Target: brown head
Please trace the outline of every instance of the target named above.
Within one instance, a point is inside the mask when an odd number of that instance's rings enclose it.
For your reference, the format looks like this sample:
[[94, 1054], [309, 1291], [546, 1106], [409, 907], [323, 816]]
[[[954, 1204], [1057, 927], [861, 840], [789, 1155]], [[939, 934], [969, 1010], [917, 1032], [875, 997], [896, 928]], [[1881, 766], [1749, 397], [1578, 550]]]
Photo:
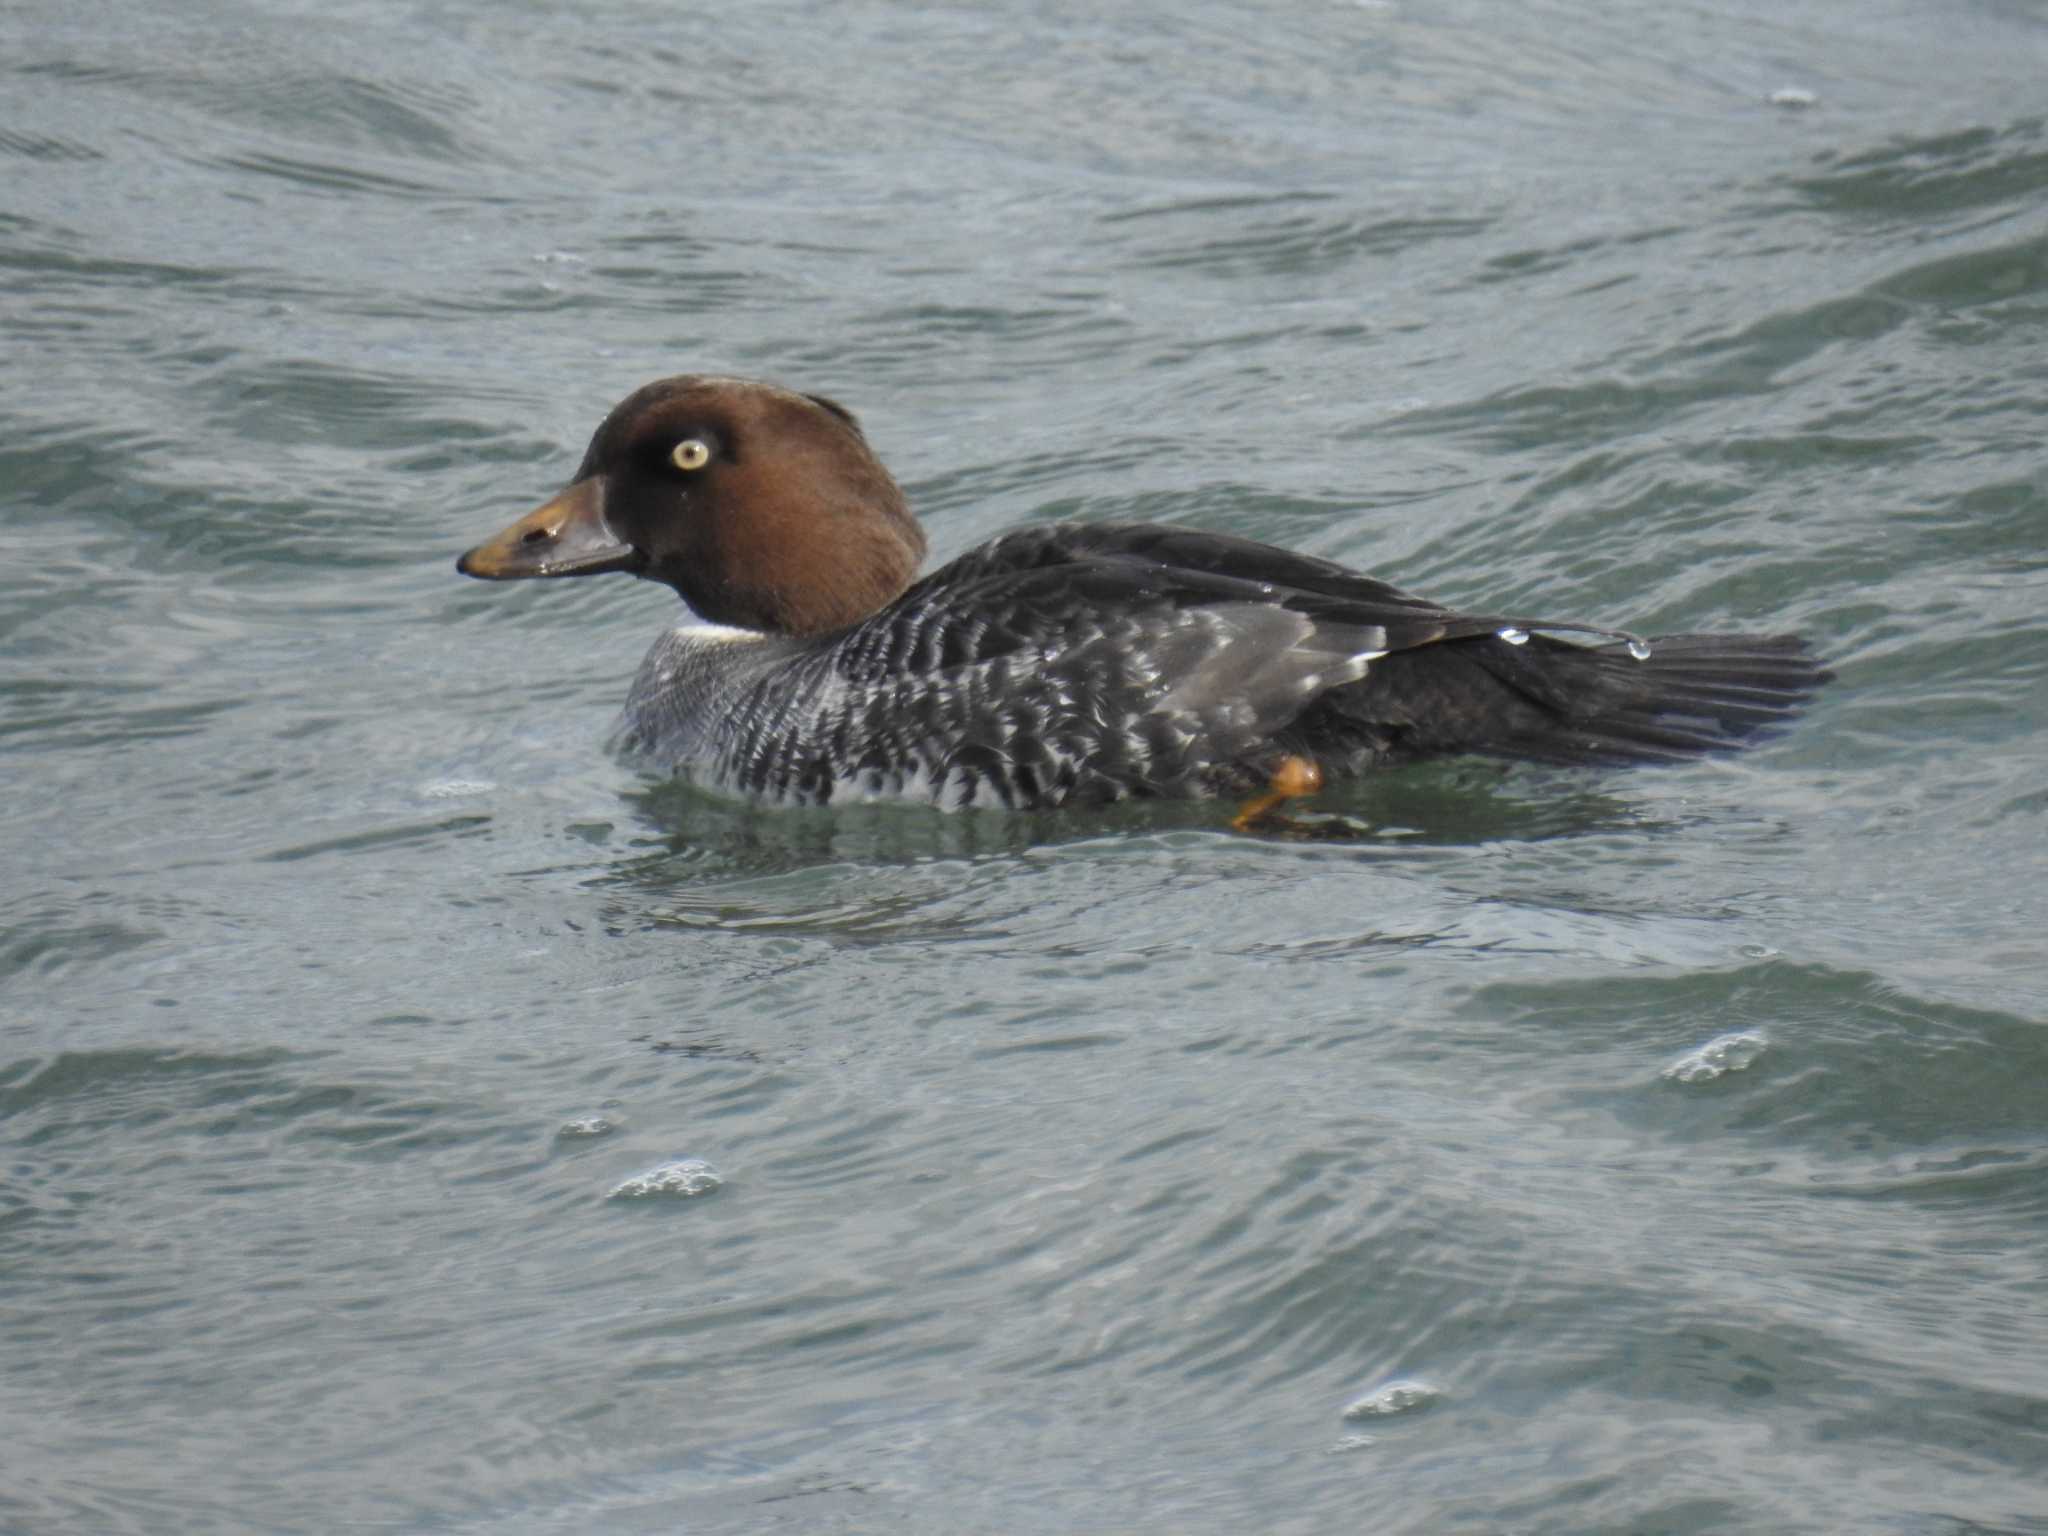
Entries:
[[571, 485], [556, 497], [459, 559], [458, 571], [485, 579], [567, 576], [622, 570], [669, 584], [701, 617], [716, 623], [787, 634], [814, 634], [843, 627], [875, 613], [908, 587], [925, 552], [925, 539], [896, 484], [872, 452], [852, 415], [831, 401], [744, 379], [685, 375], [647, 384], [617, 405], [598, 428]]

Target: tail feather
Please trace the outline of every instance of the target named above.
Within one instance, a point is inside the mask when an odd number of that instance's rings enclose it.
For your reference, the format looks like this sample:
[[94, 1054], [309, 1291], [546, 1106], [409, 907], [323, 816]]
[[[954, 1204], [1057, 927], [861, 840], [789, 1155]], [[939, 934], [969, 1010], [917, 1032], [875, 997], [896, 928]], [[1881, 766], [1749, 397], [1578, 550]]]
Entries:
[[1518, 713], [1505, 730], [1474, 743], [1469, 751], [1564, 764], [1677, 763], [1711, 753], [1737, 750], [1775, 735], [1789, 724], [1832, 676], [1797, 635], [1741, 636], [1691, 634], [1653, 638], [1649, 657], [1638, 661], [1621, 646], [1586, 648], [1553, 641], [1524, 664], [1544, 671], [1538, 687], [1525, 687], [1516, 662], [1487, 667], [1502, 682], [1547, 707], [1537, 719]]
[[1378, 757], [1399, 760], [1465, 752], [1563, 765], [1674, 764], [1745, 747], [1776, 735], [1792, 722], [1832, 675], [1798, 636], [1678, 635], [1652, 638], [1648, 658], [1637, 660], [1623, 644], [1586, 646], [1535, 633], [1519, 645], [1488, 635], [1418, 647], [1376, 660], [1365, 679], [1325, 695], [1326, 720]]

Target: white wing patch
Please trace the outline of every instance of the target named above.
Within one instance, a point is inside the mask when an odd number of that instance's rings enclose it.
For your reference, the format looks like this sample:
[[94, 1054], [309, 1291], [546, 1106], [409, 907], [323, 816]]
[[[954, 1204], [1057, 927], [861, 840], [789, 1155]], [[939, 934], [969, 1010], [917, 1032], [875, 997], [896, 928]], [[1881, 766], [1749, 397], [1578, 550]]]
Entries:
[[1155, 707], [1163, 713], [1227, 714], [1256, 729], [1259, 722], [1275, 726], [1318, 694], [1364, 677], [1371, 662], [1386, 654], [1386, 633], [1380, 626], [1331, 624], [1281, 607], [1256, 604], [1226, 604], [1184, 612], [1182, 623], [1199, 633], [1203, 652], [1188, 665], [1191, 636], [1176, 636], [1173, 646], [1185, 668], [1158, 699]]

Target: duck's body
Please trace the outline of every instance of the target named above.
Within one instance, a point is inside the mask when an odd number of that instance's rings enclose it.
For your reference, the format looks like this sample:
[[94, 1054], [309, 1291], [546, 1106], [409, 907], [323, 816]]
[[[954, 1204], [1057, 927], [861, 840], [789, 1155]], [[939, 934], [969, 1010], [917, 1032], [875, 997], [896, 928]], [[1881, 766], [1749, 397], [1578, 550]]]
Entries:
[[1333, 563], [1224, 535], [1153, 525], [1048, 525], [1007, 534], [912, 584], [924, 537], [848, 413], [832, 403], [744, 380], [684, 377], [645, 387], [611, 412], [568, 491], [461, 560], [464, 572], [496, 579], [625, 569], [672, 584], [703, 620], [660, 636], [634, 679], [618, 744], [655, 766], [764, 801], [814, 803], [881, 798], [1032, 808], [1150, 796], [1240, 796], [1266, 789], [1283, 768], [1338, 780], [1381, 764], [1464, 752], [1572, 764], [1673, 762], [1740, 746], [1792, 717], [1827, 676], [1796, 637], [1680, 636], [1579, 645], [1543, 633], [1589, 626], [1455, 613]]

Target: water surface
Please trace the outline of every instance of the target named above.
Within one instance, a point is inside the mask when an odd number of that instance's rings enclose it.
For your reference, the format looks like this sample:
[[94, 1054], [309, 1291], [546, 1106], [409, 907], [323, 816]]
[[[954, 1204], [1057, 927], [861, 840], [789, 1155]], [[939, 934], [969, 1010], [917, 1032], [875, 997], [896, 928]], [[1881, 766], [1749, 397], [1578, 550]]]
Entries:
[[[34, 0], [0, 14], [0, 742], [9, 760], [0, 970], [0, 1528], [16, 1531], [1332, 1531], [2048, 1531], [2048, 686], [2048, 156], [2041, 15], [2029, 6], [1456, 4], [950, 9], [795, 1], [696, 15], [661, 6], [196, 5], [107, 17]], [[1236, 837], [1203, 807], [1060, 818], [756, 812], [633, 775], [599, 745], [669, 595], [622, 579], [497, 589], [456, 579], [453, 554], [559, 486], [614, 398], [681, 369], [760, 373], [844, 399], [903, 479], [942, 556], [1039, 518], [1171, 518], [1348, 560], [1440, 600], [1659, 631], [1721, 627], [1805, 631], [1841, 676], [1796, 734], [1748, 759], [1628, 775], [1429, 765], [1330, 798], [1362, 835], [1326, 843]], [[695, 1158], [717, 1188], [630, 1197], [628, 1180]]]

